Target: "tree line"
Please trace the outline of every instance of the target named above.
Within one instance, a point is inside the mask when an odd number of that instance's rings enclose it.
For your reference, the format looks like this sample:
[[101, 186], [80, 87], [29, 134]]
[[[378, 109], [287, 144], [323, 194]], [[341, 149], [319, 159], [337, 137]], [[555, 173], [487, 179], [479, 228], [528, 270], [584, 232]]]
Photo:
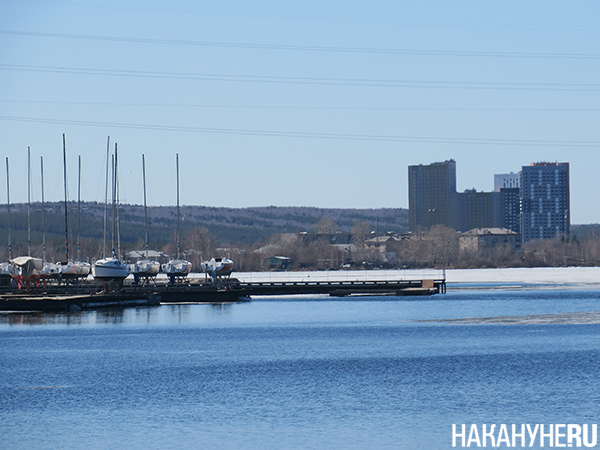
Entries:
[[[342, 227], [337, 221], [322, 215], [322, 211], [312, 208], [282, 208], [282, 217], [277, 216], [278, 208], [270, 207], [256, 211], [230, 212], [221, 217], [238, 217], [237, 221], [260, 217], [266, 222], [258, 232], [251, 226], [246, 226], [245, 239], [229, 239], [193, 216], [199, 210], [189, 209], [180, 229], [180, 248], [197, 269], [202, 261], [216, 256], [229, 257], [235, 261], [237, 271], [264, 270], [269, 269], [268, 258], [274, 256], [290, 257], [292, 270], [307, 270], [357, 268], [430, 268], [521, 267], [578, 265], [600, 265], [600, 228], [592, 226], [572, 227], [580, 234], [573, 233], [567, 238], [532, 241], [517, 248], [504, 244], [461, 252], [458, 232], [444, 226], [437, 225], [428, 230], [408, 234], [403, 227], [387, 231], [388, 226], [402, 222], [387, 218], [379, 222], [378, 210], [338, 210], [334, 216], [345, 218]], [[76, 204], [70, 203], [69, 257], [91, 262], [104, 256], [104, 205], [86, 203], [85, 213], [81, 215], [79, 241], [77, 237], [78, 220], [75, 214]], [[24, 206], [14, 208], [11, 217], [12, 257], [29, 254], [39, 257], [43, 255], [42, 226], [38, 207], [31, 221], [31, 249], [27, 243], [27, 216]], [[66, 259], [64, 210], [58, 204], [51, 205], [45, 217], [46, 229], [45, 256], [48, 261], [61, 261]], [[175, 221], [171, 210], [158, 206], [153, 216], [149, 234], [150, 248], [174, 256], [176, 252]], [[125, 207], [121, 215], [121, 256], [131, 250], [143, 250], [145, 246], [144, 237], [143, 210], [138, 207]], [[7, 243], [8, 234], [6, 213], [0, 213], [0, 240]], [[286, 224], [291, 217], [303, 217], [304, 227], [274, 226], [275, 223]], [[113, 244], [112, 228], [109, 224], [107, 232], [107, 253]], [[8, 260], [8, 245], [0, 247], [0, 259]], [[219, 213], [219, 208], [204, 208], [205, 212]], [[313, 224], [306, 226], [306, 217], [312, 218]]]

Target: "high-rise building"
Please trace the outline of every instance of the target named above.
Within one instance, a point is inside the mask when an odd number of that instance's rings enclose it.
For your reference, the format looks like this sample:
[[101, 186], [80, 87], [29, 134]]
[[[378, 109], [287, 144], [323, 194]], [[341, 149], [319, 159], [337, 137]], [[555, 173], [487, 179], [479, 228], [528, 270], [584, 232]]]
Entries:
[[428, 165], [421, 165], [409, 166], [409, 227], [412, 232], [420, 229], [427, 229], [436, 224], [446, 225], [457, 230], [456, 179], [456, 163], [453, 159], [442, 162], [438, 162]]
[[504, 222], [503, 217], [501, 193], [495, 192], [477, 192], [474, 188], [457, 194], [458, 212], [458, 224], [457, 231], [465, 232], [473, 229], [488, 228], [502, 228]]
[[502, 227], [520, 234], [521, 226], [521, 205], [520, 190], [518, 187], [514, 188], [506, 188], [504, 187], [500, 189], [502, 216]]
[[520, 173], [511, 173], [509, 174], [494, 174], [494, 191], [499, 193], [502, 188], [520, 188]]
[[521, 174], [512, 172], [508, 174], [494, 174], [494, 191], [499, 192], [501, 196], [502, 220], [502, 227], [506, 228], [515, 232], [520, 233], [521, 212], [520, 191], [520, 180]]
[[523, 243], [535, 239], [546, 239], [569, 235], [570, 217], [569, 192], [569, 163], [551, 163], [541, 162], [522, 167], [520, 182], [521, 212], [521, 231]]

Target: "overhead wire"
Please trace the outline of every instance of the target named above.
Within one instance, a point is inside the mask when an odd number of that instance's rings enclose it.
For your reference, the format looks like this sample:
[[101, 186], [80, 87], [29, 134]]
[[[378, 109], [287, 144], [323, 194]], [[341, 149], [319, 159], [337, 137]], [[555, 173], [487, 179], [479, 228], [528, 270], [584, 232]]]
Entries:
[[296, 105], [252, 105], [232, 104], [228, 105], [183, 103], [160, 103], [116, 102], [75, 101], [53, 100], [12, 100], [0, 99], [0, 103], [72, 105], [107, 106], [157, 107], [223, 109], [267, 109], [312, 110], [389, 111], [411, 111], [434, 112], [452, 111], [453, 112], [511, 112], [600, 112], [600, 108], [495, 108], [489, 107], [485, 108], [465, 107], [423, 107], [349, 106], [330, 106], [308, 105], [304, 106]]
[[289, 131], [263, 130], [216, 128], [180, 126], [153, 124], [142, 124], [111, 122], [84, 121], [78, 120], [9, 116], [0, 116], [0, 121], [8, 121], [68, 125], [114, 128], [138, 129], [160, 131], [219, 134], [236, 135], [298, 138], [373, 141], [403, 142], [419, 143], [475, 145], [520, 146], [555, 147], [568, 146], [572, 148], [578, 147], [585, 148], [600, 147], [600, 141], [543, 140], [476, 138], [429, 137], [413, 136], [373, 135], [334, 133], [299, 132]]
[[384, 54], [429, 56], [469, 57], [516, 58], [563, 59], [600, 59], [600, 54], [590, 53], [557, 53], [535, 52], [485, 51], [449, 50], [429, 50], [386, 48], [354, 47], [336, 47], [305, 45], [268, 44], [233, 42], [205, 41], [172, 39], [143, 38], [116, 36], [90, 35], [6, 30], [0, 30], [0, 34], [7, 35], [80, 40], [105, 41], [150, 44], [195, 46], [225, 48], [234, 48], [272, 50], [349, 53]]
[[411, 88], [510, 90], [533, 91], [600, 91], [600, 84], [594, 83], [527, 83], [505, 82], [418, 80], [396, 80], [388, 79], [305, 77], [245, 75], [241, 75], [210, 73], [194, 73], [111, 69], [81, 68], [73, 67], [0, 64], [0, 70], [6, 70], [84, 75], [124, 77], [169, 79], [207, 81], [245, 82], [258, 83], [293, 84], [376, 87]]

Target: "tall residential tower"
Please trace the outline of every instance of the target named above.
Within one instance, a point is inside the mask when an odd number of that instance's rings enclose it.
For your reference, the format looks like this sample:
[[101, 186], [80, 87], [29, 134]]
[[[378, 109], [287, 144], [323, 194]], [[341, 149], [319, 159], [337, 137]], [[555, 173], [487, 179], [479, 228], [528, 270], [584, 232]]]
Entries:
[[568, 236], [570, 223], [569, 186], [569, 163], [551, 163], [541, 162], [522, 167], [520, 184], [521, 194], [521, 230], [523, 243], [535, 239], [547, 239], [562, 236]]
[[434, 225], [441, 224], [457, 229], [456, 180], [456, 162], [452, 160], [425, 165], [409, 166], [409, 227], [411, 232], [421, 229], [428, 229]]

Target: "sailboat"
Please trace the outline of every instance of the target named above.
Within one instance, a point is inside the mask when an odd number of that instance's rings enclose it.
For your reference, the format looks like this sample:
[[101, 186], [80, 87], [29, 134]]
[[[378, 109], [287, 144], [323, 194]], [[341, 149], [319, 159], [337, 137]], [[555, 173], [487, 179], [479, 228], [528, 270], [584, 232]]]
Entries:
[[[96, 261], [93, 265], [91, 269], [92, 274], [95, 279], [103, 283], [122, 283], [125, 278], [129, 275], [129, 268], [123, 261], [119, 259], [114, 247], [114, 240], [116, 232], [115, 228], [116, 212], [116, 208], [117, 170], [118, 165], [117, 154], [117, 145], [115, 142], [115, 153], [113, 157], [113, 165], [112, 195], [113, 211], [113, 235], [112, 258], [107, 258], [106, 256], [102, 259]], [[108, 172], [109, 149], [107, 144], [107, 174]], [[105, 201], [105, 208], [106, 210], [108, 188], [106, 188]]]
[[42, 236], [43, 248], [42, 255], [43, 267], [41, 277], [43, 279], [53, 278], [57, 278], [61, 271], [61, 267], [56, 264], [46, 261], [46, 233], [45, 210], [44, 181], [44, 172], [43, 155], [41, 158], [41, 181], [42, 203], [42, 220], [43, 238]]
[[177, 255], [177, 259], [168, 262], [162, 265], [162, 270], [168, 277], [171, 283], [174, 284], [176, 278], [182, 278], [187, 276], [191, 271], [192, 267], [192, 263], [186, 260], [180, 259], [180, 235], [179, 231], [180, 225], [180, 215], [179, 192], [179, 161], [178, 154], [176, 154], [177, 184], [177, 224], [176, 233]]
[[43, 262], [41, 258], [37, 258], [31, 257], [31, 219], [30, 221], [31, 188], [30, 146], [28, 147], [28, 223], [28, 256], [22, 256], [9, 260], [12, 266], [12, 271], [11, 276], [17, 283], [19, 289], [25, 284], [29, 285], [30, 282], [38, 282], [41, 276], [43, 269]]
[[160, 264], [158, 261], [150, 260], [148, 256], [148, 223], [147, 212], [146, 189], [145, 157], [142, 153], [143, 173], [144, 203], [145, 225], [145, 259], [137, 261], [132, 267], [132, 271], [136, 285], [141, 277], [147, 280], [156, 277], [160, 269]]
[[216, 285], [217, 277], [222, 277], [229, 276], [233, 271], [233, 267], [234, 263], [231, 259], [219, 257], [215, 257], [208, 261], [201, 262], [201, 266], [205, 273], [211, 276], [214, 285], [215, 283]]
[[[63, 132], [63, 151], [64, 183], [65, 205], [65, 261], [59, 263], [60, 275], [62, 279], [69, 280], [73, 280], [87, 277], [90, 272], [90, 264], [86, 262], [71, 260], [69, 255], [68, 236], [68, 205], [67, 182], [66, 150], [65, 135]], [[79, 164], [79, 177], [81, 170], [81, 164]]]
[[[12, 259], [11, 238], [10, 206], [10, 191], [9, 168], [9, 160], [7, 156], [6, 158], [7, 189], [7, 220], [8, 242], [8, 260]], [[0, 265], [0, 285], [10, 285], [12, 278], [13, 269], [11, 262], [2, 262]]]

